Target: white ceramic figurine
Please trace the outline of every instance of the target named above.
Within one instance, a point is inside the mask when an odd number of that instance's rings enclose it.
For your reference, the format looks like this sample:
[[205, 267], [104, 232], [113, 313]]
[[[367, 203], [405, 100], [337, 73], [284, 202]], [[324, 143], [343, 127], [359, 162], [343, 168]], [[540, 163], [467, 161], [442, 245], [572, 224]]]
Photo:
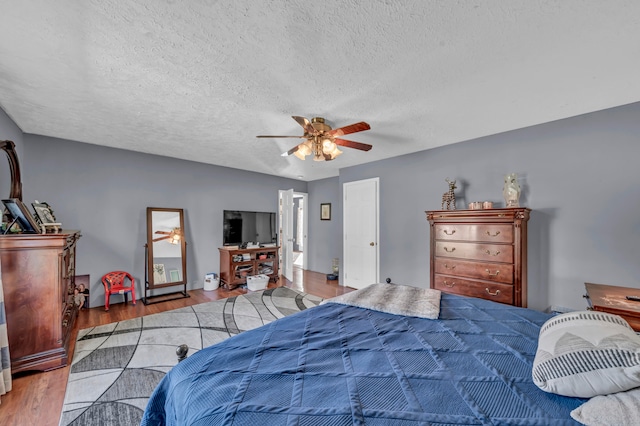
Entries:
[[506, 175], [505, 174], [503, 192], [503, 196], [505, 200], [505, 207], [519, 207], [519, 199], [521, 191], [520, 187], [517, 181], [517, 173], [511, 173]]

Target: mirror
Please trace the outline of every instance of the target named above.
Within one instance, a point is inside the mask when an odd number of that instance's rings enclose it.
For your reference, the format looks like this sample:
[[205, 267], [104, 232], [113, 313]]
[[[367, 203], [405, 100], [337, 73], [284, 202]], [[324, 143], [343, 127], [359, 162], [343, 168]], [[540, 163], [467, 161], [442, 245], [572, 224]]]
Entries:
[[186, 290], [187, 279], [186, 274], [186, 245], [184, 229], [183, 209], [159, 208], [148, 207], [147, 212], [147, 284], [149, 289], [155, 289], [184, 284]]

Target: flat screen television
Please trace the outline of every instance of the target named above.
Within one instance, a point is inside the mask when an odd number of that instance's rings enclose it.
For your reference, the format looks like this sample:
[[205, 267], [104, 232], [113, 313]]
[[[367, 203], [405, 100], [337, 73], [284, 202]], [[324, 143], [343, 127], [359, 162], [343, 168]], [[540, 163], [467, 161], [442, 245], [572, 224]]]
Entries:
[[277, 232], [276, 213], [272, 212], [239, 211], [237, 210], [224, 210], [223, 233], [223, 245], [242, 245], [246, 243], [266, 244], [277, 243]]

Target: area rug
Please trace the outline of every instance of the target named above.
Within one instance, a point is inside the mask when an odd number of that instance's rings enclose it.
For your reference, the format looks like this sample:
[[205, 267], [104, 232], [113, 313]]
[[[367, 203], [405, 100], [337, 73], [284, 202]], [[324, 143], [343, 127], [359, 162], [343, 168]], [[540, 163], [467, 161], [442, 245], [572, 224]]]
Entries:
[[59, 425], [63, 426], [72, 425], [139, 425], [148, 400], [156, 386], [168, 371], [179, 362], [175, 351], [179, 345], [186, 344], [189, 348], [188, 356], [203, 348], [219, 342], [244, 331], [259, 327], [277, 319], [319, 305], [321, 298], [284, 287], [278, 287], [229, 298], [87, 329], [79, 330]]

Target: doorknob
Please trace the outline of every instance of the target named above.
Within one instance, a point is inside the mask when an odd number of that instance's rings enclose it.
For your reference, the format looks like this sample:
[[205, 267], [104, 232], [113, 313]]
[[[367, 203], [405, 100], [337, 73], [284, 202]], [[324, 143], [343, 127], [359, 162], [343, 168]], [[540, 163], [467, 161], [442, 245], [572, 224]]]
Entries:
[[370, 246], [374, 246], [376, 244], [374, 242], [370, 242]]

